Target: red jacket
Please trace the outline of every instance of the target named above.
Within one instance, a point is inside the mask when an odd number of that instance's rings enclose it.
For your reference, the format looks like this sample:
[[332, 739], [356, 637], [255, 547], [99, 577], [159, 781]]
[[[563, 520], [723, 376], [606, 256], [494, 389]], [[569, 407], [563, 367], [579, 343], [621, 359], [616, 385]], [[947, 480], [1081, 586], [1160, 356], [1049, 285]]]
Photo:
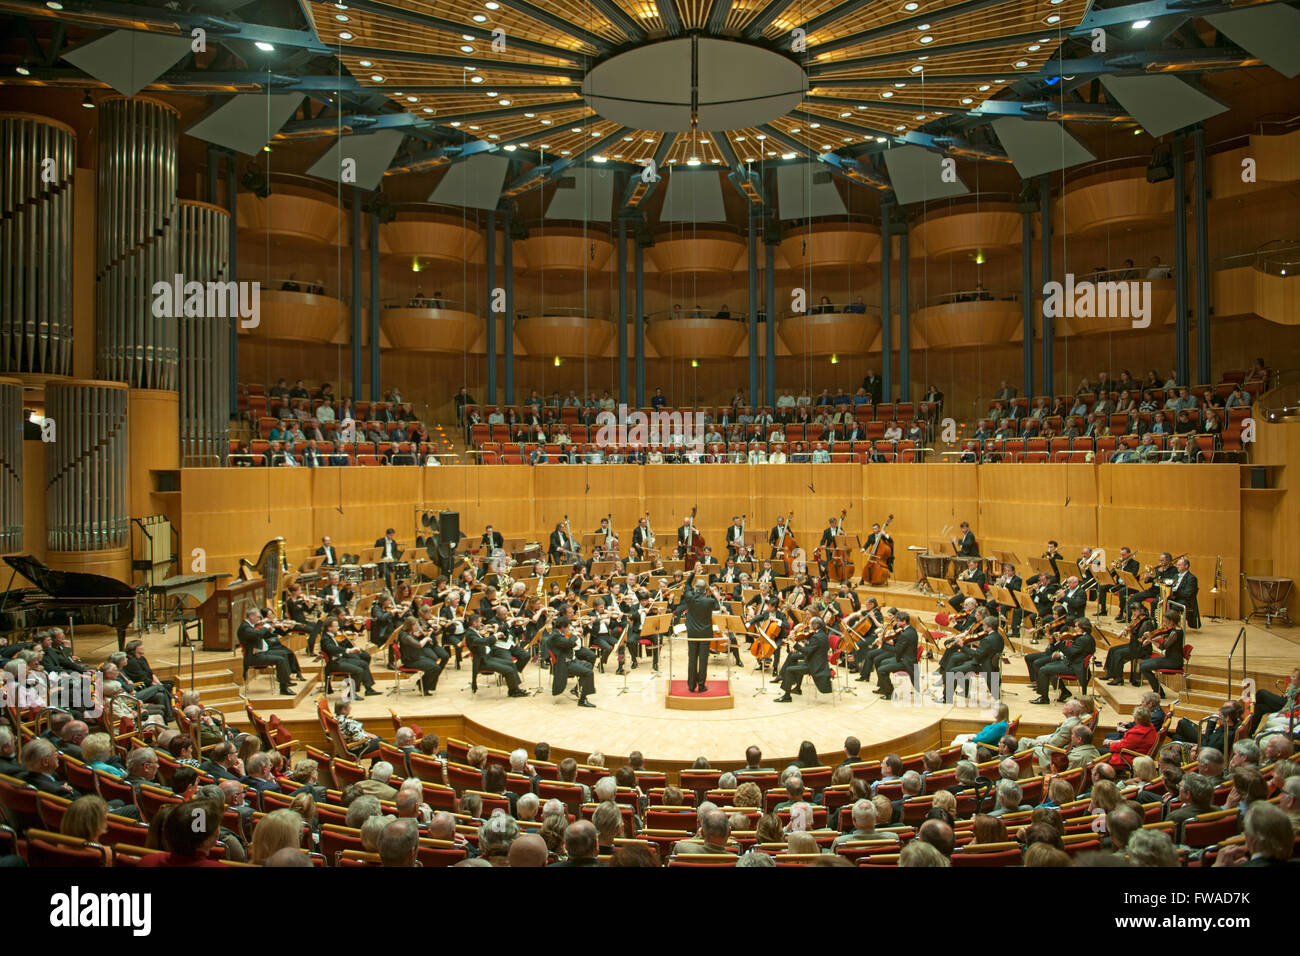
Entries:
[[1159, 736], [1159, 731], [1152, 725], [1144, 725], [1133, 724], [1125, 732], [1120, 740], [1111, 742], [1110, 748], [1112, 752], [1110, 763], [1116, 766], [1122, 766], [1127, 765], [1131, 762], [1129, 757], [1121, 753], [1124, 748], [1144, 754], [1149, 753], [1154, 746]]

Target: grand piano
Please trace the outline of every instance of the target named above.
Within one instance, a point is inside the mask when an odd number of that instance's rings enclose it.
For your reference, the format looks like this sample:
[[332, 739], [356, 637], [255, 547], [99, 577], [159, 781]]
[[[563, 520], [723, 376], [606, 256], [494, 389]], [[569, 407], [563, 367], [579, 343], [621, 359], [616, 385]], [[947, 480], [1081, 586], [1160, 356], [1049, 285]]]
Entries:
[[4, 556], [4, 561], [19, 574], [34, 584], [35, 588], [17, 588], [0, 592], [0, 634], [42, 627], [76, 627], [95, 625], [116, 628], [119, 650], [124, 648], [127, 628], [135, 622], [136, 590], [129, 585], [110, 577], [91, 573], [61, 571], [50, 568], [31, 556]]

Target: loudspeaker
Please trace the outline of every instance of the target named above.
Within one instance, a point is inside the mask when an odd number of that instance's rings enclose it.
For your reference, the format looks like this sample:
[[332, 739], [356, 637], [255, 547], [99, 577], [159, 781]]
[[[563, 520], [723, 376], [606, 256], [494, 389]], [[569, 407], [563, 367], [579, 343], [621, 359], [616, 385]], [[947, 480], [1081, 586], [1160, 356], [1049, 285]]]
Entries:
[[458, 512], [443, 511], [438, 514], [438, 527], [440, 539], [450, 547], [454, 549], [460, 540], [459, 517]]
[[1251, 469], [1251, 483], [1250, 487], [1253, 489], [1264, 489], [1268, 487], [1268, 476], [1267, 469], [1260, 467], [1255, 467]]

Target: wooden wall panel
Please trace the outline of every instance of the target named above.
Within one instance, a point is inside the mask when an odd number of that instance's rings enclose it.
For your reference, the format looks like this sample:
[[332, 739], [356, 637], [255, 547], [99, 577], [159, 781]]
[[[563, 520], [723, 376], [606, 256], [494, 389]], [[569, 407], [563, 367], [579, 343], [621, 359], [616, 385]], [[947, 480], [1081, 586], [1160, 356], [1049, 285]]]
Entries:
[[982, 551], [993, 549], [1013, 551], [1022, 561], [1043, 554], [1048, 538], [1058, 541], [1064, 554], [1075, 557], [1083, 546], [1094, 546], [1098, 543], [1096, 481], [1093, 464], [1036, 464], [1028, 466], [1007, 465], [982, 467], [978, 472], [982, 522], [985, 533], [978, 537]]
[[883, 523], [890, 512], [896, 516], [890, 531], [895, 540], [895, 576], [902, 581], [915, 580], [916, 563], [912, 552], [907, 551], [909, 545], [927, 546], [928, 542], [954, 535], [962, 521], [969, 521], [978, 541], [984, 540], [978, 505], [978, 466], [961, 463], [922, 465], [899, 464], [869, 465], [865, 473], [864, 514], [868, 515], [867, 531], [871, 522]]
[[187, 469], [182, 472], [181, 487], [180, 555], [189, 556], [194, 548], [203, 548], [209, 570], [236, 572], [238, 557], [255, 558], [263, 545], [276, 536], [284, 537], [292, 560], [299, 559], [316, 546], [312, 518], [312, 471], [304, 468], [262, 469]]

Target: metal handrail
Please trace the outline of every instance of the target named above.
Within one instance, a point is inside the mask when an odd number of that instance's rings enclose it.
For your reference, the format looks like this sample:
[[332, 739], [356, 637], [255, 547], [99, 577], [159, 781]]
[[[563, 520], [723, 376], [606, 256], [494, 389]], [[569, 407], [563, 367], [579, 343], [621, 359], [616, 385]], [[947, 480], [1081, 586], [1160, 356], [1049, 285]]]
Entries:
[[1021, 296], [1018, 291], [1008, 291], [1004, 290], [996, 291], [982, 289], [955, 290], [935, 295], [928, 300], [927, 305], [941, 305], [977, 301], [995, 301], [1016, 302], [1020, 301]]
[[1246, 629], [1244, 624], [1240, 629], [1228, 656], [1227, 673], [1229, 690], [1231, 690], [1232, 684], [1232, 668], [1233, 660], [1239, 643], [1242, 649], [1242, 676], [1243, 682], [1246, 678], [1247, 660], [1247, 641]]

